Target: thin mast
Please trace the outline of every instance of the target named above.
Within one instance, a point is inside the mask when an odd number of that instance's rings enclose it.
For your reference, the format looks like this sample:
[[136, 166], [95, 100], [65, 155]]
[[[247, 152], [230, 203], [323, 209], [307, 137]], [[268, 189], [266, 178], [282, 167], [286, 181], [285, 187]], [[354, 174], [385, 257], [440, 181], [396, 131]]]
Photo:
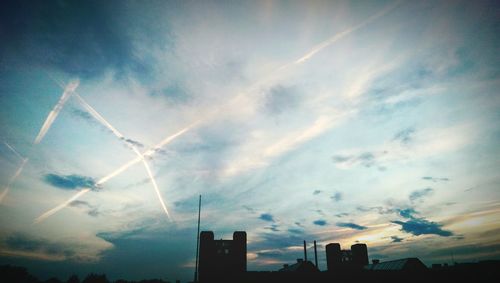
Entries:
[[198, 219], [197, 238], [196, 258], [195, 270], [194, 277], [194, 282], [198, 282], [198, 268], [199, 250], [199, 246], [200, 228], [200, 221], [201, 203], [201, 193], [199, 196], [199, 204]]

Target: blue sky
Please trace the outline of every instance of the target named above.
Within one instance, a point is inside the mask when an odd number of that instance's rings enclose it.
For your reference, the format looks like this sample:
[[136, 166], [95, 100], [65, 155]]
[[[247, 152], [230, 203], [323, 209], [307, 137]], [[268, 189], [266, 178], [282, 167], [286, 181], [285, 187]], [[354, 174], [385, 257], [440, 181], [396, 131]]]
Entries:
[[[425, 263], [480, 260], [500, 257], [499, 118], [498, 5], [492, 1], [339, 1], [284, 2], [151, 1], [146, 3], [127, 1], [55, 1], [32, 3], [28, 1], [9, 5], [1, 13], [0, 102], [0, 157], [2, 196], [0, 207], [0, 263], [22, 264], [41, 277], [104, 272], [114, 279], [164, 278], [190, 280], [194, 267], [198, 194], [203, 194], [202, 230], [213, 230], [217, 238], [229, 238], [236, 229], [248, 231], [248, 270], [275, 270], [301, 256], [302, 239], [319, 241], [321, 270], [326, 268], [323, 246], [336, 241], [347, 247], [359, 241], [368, 244], [370, 258], [389, 259], [420, 257]], [[118, 174], [111, 174], [131, 160], [136, 161]]]

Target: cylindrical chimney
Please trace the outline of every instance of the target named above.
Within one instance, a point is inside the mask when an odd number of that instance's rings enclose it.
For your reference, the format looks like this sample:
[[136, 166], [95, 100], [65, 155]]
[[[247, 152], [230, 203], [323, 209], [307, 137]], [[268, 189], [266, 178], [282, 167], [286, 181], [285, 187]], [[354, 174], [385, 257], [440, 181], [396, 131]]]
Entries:
[[303, 243], [304, 249], [304, 261], [308, 262], [307, 261], [307, 253], [306, 246], [306, 242], [305, 239]]

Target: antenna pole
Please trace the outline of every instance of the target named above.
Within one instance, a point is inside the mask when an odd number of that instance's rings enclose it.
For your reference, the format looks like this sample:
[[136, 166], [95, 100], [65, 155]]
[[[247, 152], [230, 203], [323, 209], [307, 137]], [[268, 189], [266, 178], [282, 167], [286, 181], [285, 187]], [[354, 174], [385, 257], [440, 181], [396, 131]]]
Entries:
[[199, 204], [198, 219], [197, 238], [196, 256], [196, 260], [194, 276], [194, 282], [198, 282], [198, 269], [199, 251], [199, 246], [200, 228], [200, 221], [201, 203], [201, 193], [199, 196]]
[[316, 240], [314, 240], [314, 247], [315, 263], [316, 266], [319, 270], [318, 264], [317, 253], [317, 249]]
[[303, 243], [304, 249], [304, 262], [307, 262], [307, 252], [306, 247], [306, 243], [305, 239]]

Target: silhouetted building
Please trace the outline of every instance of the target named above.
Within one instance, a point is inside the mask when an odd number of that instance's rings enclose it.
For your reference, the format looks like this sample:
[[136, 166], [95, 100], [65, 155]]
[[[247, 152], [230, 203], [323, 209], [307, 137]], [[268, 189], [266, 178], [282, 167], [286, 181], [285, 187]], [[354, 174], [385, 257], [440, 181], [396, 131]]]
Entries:
[[364, 270], [379, 271], [398, 271], [413, 272], [424, 271], [428, 270], [426, 266], [417, 258], [406, 258], [402, 259], [384, 262], [378, 262], [364, 266]]
[[331, 243], [326, 245], [326, 250], [327, 270], [329, 271], [333, 271], [337, 270], [341, 268], [342, 260], [341, 246], [337, 243]]
[[202, 231], [200, 235], [199, 274], [199, 282], [211, 282], [223, 278], [227, 278], [246, 272], [246, 267], [247, 261], [246, 257], [247, 249], [246, 232], [242, 231], [237, 231], [233, 233], [233, 240], [214, 240], [214, 233], [211, 231]]
[[302, 259], [297, 259], [297, 262], [293, 264], [289, 265], [290, 264], [284, 264], [283, 268], [279, 269], [280, 272], [300, 272], [304, 273], [313, 272], [319, 272], [319, 269], [310, 261], [305, 261]]
[[365, 244], [355, 244], [351, 246], [352, 256], [352, 261], [354, 265], [359, 266], [364, 266], [368, 264], [369, 264], [368, 258], [367, 245]]
[[362, 267], [368, 264], [368, 255], [367, 248], [366, 244], [356, 244], [351, 246], [351, 250], [341, 250], [340, 244], [336, 243], [331, 243], [326, 245], [326, 251], [327, 267], [328, 271], [332, 272], [345, 270], [358, 269], [362, 269]]

